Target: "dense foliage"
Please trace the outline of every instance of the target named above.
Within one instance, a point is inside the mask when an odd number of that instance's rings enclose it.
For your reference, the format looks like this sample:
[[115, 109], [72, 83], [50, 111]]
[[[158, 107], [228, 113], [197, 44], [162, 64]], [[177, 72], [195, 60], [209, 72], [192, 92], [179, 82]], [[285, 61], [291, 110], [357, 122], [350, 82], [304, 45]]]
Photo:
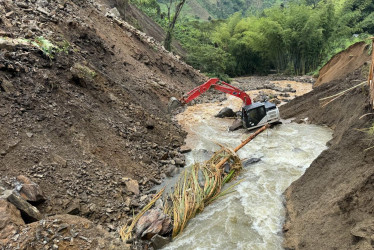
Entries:
[[[290, 0], [280, 4], [276, 1], [260, 1], [275, 6], [259, 11], [237, 12], [225, 20], [215, 20], [205, 21], [193, 20], [186, 18], [176, 25], [175, 36], [188, 51], [187, 62], [200, 69], [204, 72], [222, 76], [226, 74], [231, 76], [267, 73], [271, 71], [284, 72], [290, 74], [304, 74], [315, 71], [333, 55], [353, 43], [374, 33], [374, 0]], [[242, 1], [238, 0], [231, 3], [253, 3], [257, 1]], [[158, 17], [158, 22], [162, 24], [162, 19]]]

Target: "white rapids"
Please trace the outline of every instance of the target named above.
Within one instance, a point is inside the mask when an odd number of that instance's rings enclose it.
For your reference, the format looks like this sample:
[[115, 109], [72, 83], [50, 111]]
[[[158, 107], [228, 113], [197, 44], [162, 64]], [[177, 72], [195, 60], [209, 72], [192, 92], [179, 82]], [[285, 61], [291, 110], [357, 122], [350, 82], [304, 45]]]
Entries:
[[[290, 184], [301, 176], [313, 161], [326, 148], [326, 142], [330, 140], [332, 136], [331, 130], [327, 128], [313, 125], [289, 123], [286, 122], [262, 133], [238, 152], [240, 159], [261, 158], [261, 161], [245, 167], [239, 179], [245, 179], [236, 187], [234, 192], [215, 202], [189, 222], [185, 230], [171, 243], [163, 249], [261, 249], [265, 250], [282, 249], [282, 243], [283, 239], [282, 228], [285, 216], [285, 211], [283, 193]], [[193, 110], [188, 109], [178, 118], [180, 122], [188, 132], [187, 144], [194, 149], [186, 155], [187, 165], [196, 161], [207, 160], [201, 155], [202, 149], [215, 152], [219, 147], [216, 142], [229, 147], [234, 148], [250, 135], [244, 130], [232, 132], [225, 131], [233, 120], [213, 118], [212, 112], [217, 113], [220, 108], [216, 106], [212, 109], [203, 105], [199, 108], [194, 106]]]

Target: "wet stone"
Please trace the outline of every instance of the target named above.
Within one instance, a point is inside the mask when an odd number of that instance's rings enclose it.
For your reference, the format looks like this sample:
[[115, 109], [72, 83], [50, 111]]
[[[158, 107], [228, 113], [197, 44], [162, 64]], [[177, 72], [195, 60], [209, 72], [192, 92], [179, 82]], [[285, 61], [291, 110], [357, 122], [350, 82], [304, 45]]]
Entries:
[[33, 206], [25, 200], [18, 194], [14, 192], [12, 192], [12, 194], [7, 198], [10, 203], [11, 203], [18, 208], [21, 212], [25, 221], [28, 222], [33, 222], [42, 219], [42, 216], [37, 208]]

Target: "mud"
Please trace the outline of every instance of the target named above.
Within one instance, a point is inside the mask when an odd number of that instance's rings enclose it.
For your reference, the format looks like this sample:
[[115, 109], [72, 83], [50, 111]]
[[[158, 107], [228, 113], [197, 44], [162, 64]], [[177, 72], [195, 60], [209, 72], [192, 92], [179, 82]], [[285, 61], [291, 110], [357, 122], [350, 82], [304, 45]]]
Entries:
[[298, 97], [289, 103], [280, 108], [282, 118], [294, 118], [298, 122], [309, 122], [321, 125], [326, 125], [334, 129], [333, 138], [328, 144], [330, 148], [323, 152], [311, 165], [302, 177], [293, 183], [285, 192], [288, 215], [283, 229], [285, 236], [284, 248], [289, 249], [372, 249], [373, 243], [369, 236], [356, 234], [360, 230], [371, 230], [374, 204], [373, 196], [374, 160], [374, 149], [366, 150], [373, 146], [373, 138], [363, 131], [374, 123], [373, 115], [362, 116], [372, 112], [369, 102], [368, 87], [358, 88], [341, 97], [322, 108], [318, 98], [330, 96], [366, 80], [365, 65], [346, 76], [324, 84], [316, 88], [302, 97]]

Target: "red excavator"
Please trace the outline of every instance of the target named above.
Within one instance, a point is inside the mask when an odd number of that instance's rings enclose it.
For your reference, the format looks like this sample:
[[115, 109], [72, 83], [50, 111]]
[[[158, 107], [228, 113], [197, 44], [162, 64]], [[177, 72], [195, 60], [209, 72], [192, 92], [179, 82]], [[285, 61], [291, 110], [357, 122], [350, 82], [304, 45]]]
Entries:
[[217, 78], [212, 78], [203, 84], [195, 88], [189, 92], [183, 97], [179, 100], [175, 98], [171, 98], [171, 99], [168, 107], [172, 109], [179, 105], [183, 105], [188, 103], [210, 89], [213, 88], [217, 90], [237, 97], [243, 99], [243, 104], [241, 112], [241, 118], [244, 128], [253, 129], [262, 126], [267, 123], [278, 123], [280, 119], [279, 111], [275, 104], [267, 101], [263, 102], [258, 102], [252, 103], [250, 96], [243, 91], [223, 81], [221, 81]]

